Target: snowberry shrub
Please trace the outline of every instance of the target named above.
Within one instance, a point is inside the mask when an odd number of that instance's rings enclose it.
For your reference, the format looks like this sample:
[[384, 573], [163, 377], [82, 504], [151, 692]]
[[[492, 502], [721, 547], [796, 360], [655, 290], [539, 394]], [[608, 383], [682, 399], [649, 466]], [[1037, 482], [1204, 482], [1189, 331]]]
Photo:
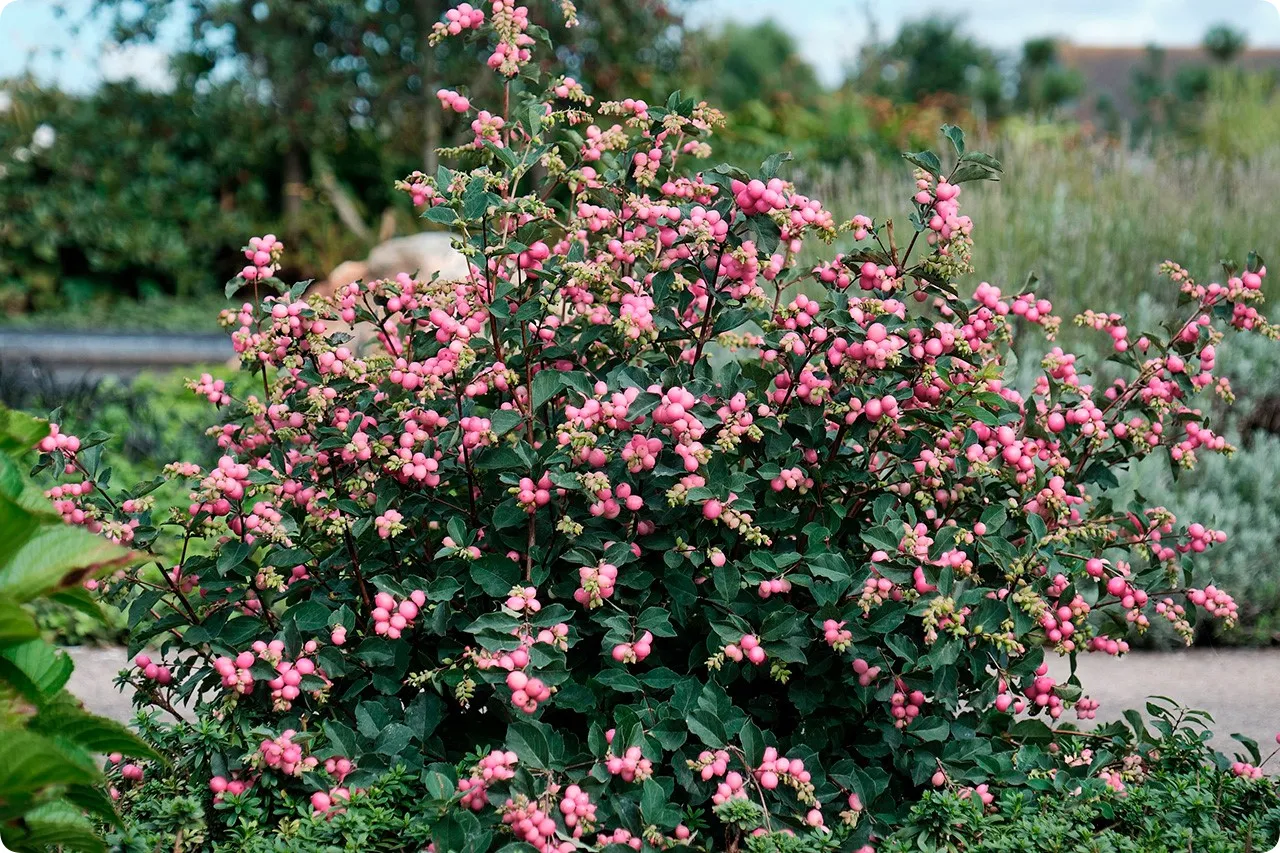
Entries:
[[[203, 804], [201, 838], [237, 850], [265, 832], [284, 838], [366, 807], [361, 791], [413, 790], [399, 804], [437, 851], [624, 847], [726, 849], [800, 843], [854, 850], [886, 834], [926, 788], [950, 789], [991, 804], [1003, 785], [1099, 777], [1118, 782], [1141, 767], [1116, 735], [1084, 739], [1064, 715], [1093, 716], [1081, 683], [1048, 675], [1046, 657], [1124, 653], [1126, 632], [1164, 618], [1186, 633], [1199, 612], [1230, 622], [1236, 605], [1194, 570], [1193, 558], [1223, 535], [1154, 506], [1114, 506], [1106, 493], [1129, 461], [1158, 454], [1185, 468], [1202, 452], [1228, 450], [1191, 400], [1201, 390], [1230, 391], [1213, 373], [1216, 348], [1229, 329], [1272, 332], [1257, 310], [1265, 268], [1257, 258], [1213, 285], [1165, 264], [1184, 307], [1169, 332], [1134, 332], [1118, 314], [1087, 312], [1078, 319], [1108, 337], [1128, 378], [1097, 388], [1071, 353], [1048, 351], [1038, 383], [1020, 392], [1003, 382], [1013, 332], [1053, 333], [1060, 322], [1041, 295], [984, 284], [962, 299], [952, 282], [967, 272], [975, 225], [962, 212], [963, 184], [996, 177], [1001, 165], [945, 127], [955, 156], [917, 153], [910, 225], [860, 216], [845, 224], [780, 176], [781, 156], [751, 174], [726, 165], [698, 170], [719, 114], [692, 101], [595, 103], [571, 78], [545, 78], [529, 58], [537, 36], [525, 9], [500, 0], [487, 9], [458, 7], [437, 35], [486, 39], [508, 96], [486, 112], [451, 90], [440, 101], [472, 119], [474, 145], [452, 152], [466, 168], [410, 176], [402, 185], [430, 221], [454, 229], [471, 264], [465, 280], [374, 280], [310, 299], [274, 280], [283, 247], [272, 235], [251, 241], [240, 281], [272, 294], [227, 315], [235, 346], [262, 392], [238, 399], [211, 376], [192, 384], [218, 408], [219, 464], [169, 469], [192, 484], [189, 509], [157, 519], [142, 488], [114, 497], [58, 434], [40, 445], [71, 479], [52, 494], [66, 518], [143, 549], [176, 531], [181, 561], [127, 577], [139, 704], [177, 716], [173, 764], [115, 780], [125, 813], [184, 790]], [[847, 234], [856, 247], [814, 267], [796, 263], [803, 246]], [[364, 354], [349, 341], [352, 323], [376, 328], [382, 348]]]

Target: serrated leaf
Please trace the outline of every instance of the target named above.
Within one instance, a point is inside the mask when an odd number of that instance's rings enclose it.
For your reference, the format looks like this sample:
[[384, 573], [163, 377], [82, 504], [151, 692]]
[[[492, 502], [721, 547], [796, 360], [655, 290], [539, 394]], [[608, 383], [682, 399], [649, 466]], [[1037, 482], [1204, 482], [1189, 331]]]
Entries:
[[49, 524], [9, 498], [0, 495], [0, 594], [17, 603], [23, 603], [56, 589], [76, 586], [86, 579], [129, 562], [133, 558], [129, 551], [83, 529], [58, 522]]
[[0, 648], [12, 646], [29, 640], [38, 639], [40, 635], [39, 630], [31, 614], [18, 604], [7, 598], [0, 597]]
[[23, 815], [23, 833], [14, 833], [10, 842], [23, 849], [39, 850], [59, 848], [80, 853], [105, 853], [106, 847], [93, 825], [78, 809], [65, 802], [55, 801], [42, 804]]
[[89, 754], [104, 754], [118, 752], [131, 757], [162, 760], [155, 750], [124, 726], [116, 721], [94, 715], [84, 710], [79, 701], [63, 690], [43, 706], [40, 712], [28, 725], [31, 730], [58, 741], [73, 744]]
[[100, 774], [67, 756], [56, 743], [38, 734], [22, 729], [6, 729], [0, 735], [4, 742], [4, 760], [0, 762], [0, 821], [5, 823], [24, 812], [48, 787], [66, 785], [95, 785], [101, 780]]
[[75, 667], [69, 656], [41, 640], [33, 640], [0, 650], [0, 656], [22, 674], [40, 693], [44, 697], [54, 697], [66, 683]]

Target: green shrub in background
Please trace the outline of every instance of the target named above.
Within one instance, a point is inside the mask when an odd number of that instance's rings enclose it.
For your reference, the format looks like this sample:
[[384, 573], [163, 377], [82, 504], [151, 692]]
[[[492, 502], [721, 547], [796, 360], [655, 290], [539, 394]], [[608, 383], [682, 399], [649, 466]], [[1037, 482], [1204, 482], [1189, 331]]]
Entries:
[[[0, 402], [63, 423], [85, 437], [110, 438], [84, 458], [95, 470], [103, 468], [100, 453], [109, 454], [112, 482], [148, 482], [160, 476], [167, 462], [188, 458], [206, 465], [217, 459], [212, 443], [204, 436], [206, 402], [186, 388], [187, 381], [214, 367], [193, 366], [163, 373], [144, 373], [129, 380], [105, 379], [66, 386], [55, 385], [51, 379], [35, 383], [14, 381], [12, 377], [0, 377]], [[127, 596], [103, 603], [101, 615], [87, 614], [55, 599], [37, 601], [31, 607], [44, 634], [61, 645], [106, 644], [126, 640], [124, 608], [128, 606]], [[189, 490], [167, 482], [151, 494], [160, 513], [185, 503]]]
[[120, 752], [156, 760], [157, 754], [119, 724], [88, 714], [64, 688], [74, 666], [68, 657], [42, 640], [28, 606], [49, 598], [91, 614], [97, 607], [81, 585], [84, 580], [127, 564], [130, 552], [82, 529], [67, 526], [21, 469], [36, 442], [48, 434], [48, 424], [0, 407], [0, 838], [7, 847], [19, 851], [67, 850], [90, 851], [105, 849], [86, 814], [103, 823], [119, 822], [98, 763], [100, 754]]
[[1280, 364], [1256, 341], [1242, 342], [1242, 346], [1223, 351], [1222, 373], [1231, 379], [1238, 401], [1229, 410], [1227, 438], [1239, 449], [1230, 457], [1202, 458], [1196, 469], [1179, 473], [1147, 462], [1133, 468], [1125, 485], [1178, 514], [1202, 518], [1228, 533], [1227, 543], [1204, 556], [1204, 564], [1225, 588], [1232, 589], [1240, 606], [1240, 621], [1234, 629], [1202, 625], [1199, 640], [1233, 644], [1268, 645], [1280, 639], [1280, 498], [1275, 482], [1280, 464]]

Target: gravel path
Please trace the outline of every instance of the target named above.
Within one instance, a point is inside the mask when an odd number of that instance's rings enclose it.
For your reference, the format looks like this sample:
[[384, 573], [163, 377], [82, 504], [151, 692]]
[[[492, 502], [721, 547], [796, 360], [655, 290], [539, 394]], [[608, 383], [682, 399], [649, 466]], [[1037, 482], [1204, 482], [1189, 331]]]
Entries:
[[[1257, 739], [1265, 756], [1275, 745], [1275, 739], [1280, 730], [1280, 649], [1199, 649], [1164, 653], [1135, 653], [1119, 659], [1093, 654], [1079, 656], [1078, 673], [1088, 695], [1101, 702], [1097, 717], [1098, 722], [1116, 721], [1127, 707], [1144, 710], [1148, 696], [1166, 696], [1184, 705], [1208, 711], [1215, 718], [1213, 746], [1228, 754], [1236, 744], [1229, 736], [1235, 732]], [[1067, 678], [1069, 667], [1064, 659], [1051, 663], [1051, 674], [1060, 680]], [[1280, 767], [1267, 767], [1275, 773]]]
[[[1147, 696], [1165, 695], [1185, 705], [1209, 711], [1216, 721], [1214, 746], [1229, 752], [1234, 743], [1228, 735], [1238, 732], [1257, 739], [1265, 752], [1280, 731], [1280, 650], [1222, 650], [1204, 649], [1169, 653], [1136, 653], [1119, 660], [1098, 655], [1082, 655], [1079, 664], [1080, 676], [1089, 696], [1100, 701], [1098, 722], [1117, 720], [1125, 708], [1144, 709]], [[132, 715], [129, 698], [117, 692], [112, 683], [116, 671], [125, 664], [124, 649], [68, 648], [76, 666], [69, 687], [94, 712], [126, 722]], [[1061, 681], [1069, 675], [1066, 661], [1055, 661], [1050, 672]]]

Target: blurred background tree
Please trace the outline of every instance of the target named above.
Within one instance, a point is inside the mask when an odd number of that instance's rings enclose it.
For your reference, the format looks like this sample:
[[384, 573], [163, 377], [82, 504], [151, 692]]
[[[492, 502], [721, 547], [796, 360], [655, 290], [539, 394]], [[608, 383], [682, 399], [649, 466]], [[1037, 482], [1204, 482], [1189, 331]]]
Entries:
[[1244, 50], [1247, 44], [1247, 39], [1245, 34], [1228, 25], [1220, 24], [1211, 27], [1205, 34], [1202, 44], [1205, 51], [1215, 62], [1226, 65], [1236, 59]]
[[1016, 108], [1029, 113], [1036, 118], [1054, 118], [1063, 106], [1080, 95], [1084, 88], [1083, 79], [1078, 70], [1064, 67], [1060, 61], [1057, 40], [1050, 38], [1038, 38], [1027, 41], [1024, 45], [1019, 66], [1015, 103]]
[[[11, 322], [38, 322], [58, 311], [118, 325], [186, 324], [218, 299], [246, 233], [277, 231], [290, 243], [291, 275], [316, 278], [347, 258], [362, 256], [382, 235], [420, 228], [391, 188], [394, 179], [416, 168], [433, 169], [435, 149], [464, 139], [469, 121], [441, 111], [434, 93], [442, 80], [465, 80], [462, 90], [478, 102], [493, 102], [492, 75], [475, 72], [478, 45], [457, 39], [427, 50], [427, 34], [449, 4], [445, 0], [87, 0], [120, 46], [155, 40], [165, 24], [182, 30], [165, 91], [149, 91], [131, 83], [106, 83], [86, 93], [60, 92], [29, 77], [0, 82], [0, 202], [8, 214], [0, 227], [0, 309]], [[1122, 66], [1121, 85], [1100, 90], [1071, 47], [1051, 38], [1031, 39], [1017, 53], [996, 51], [970, 34], [959, 17], [910, 19], [886, 39], [872, 21], [857, 59], [838, 80], [821, 80], [789, 30], [772, 21], [698, 29], [685, 24], [699, 0], [599, 0], [584, 5], [560, 57], [595, 96], [660, 98], [679, 87], [728, 111], [731, 120], [715, 157], [757, 162], [776, 150], [791, 150], [806, 170], [847, 169], [860, 176], [872, 161], [928, 144], [943, 120], [963, 124], [999, 147], [1029, 124], [1048, 139], [1126, 138], [1143, 144], [1180, 145], [1240, 159], [1251, 146], [1269, 147], [1275, 74], [1246, 70], [1251, 54], [1243, 34], [1225, 25], [1210, 28], [1194, 58], [1153, 48]], [[534, 19], [559, 16], [557, 0], [533, 0]]]

